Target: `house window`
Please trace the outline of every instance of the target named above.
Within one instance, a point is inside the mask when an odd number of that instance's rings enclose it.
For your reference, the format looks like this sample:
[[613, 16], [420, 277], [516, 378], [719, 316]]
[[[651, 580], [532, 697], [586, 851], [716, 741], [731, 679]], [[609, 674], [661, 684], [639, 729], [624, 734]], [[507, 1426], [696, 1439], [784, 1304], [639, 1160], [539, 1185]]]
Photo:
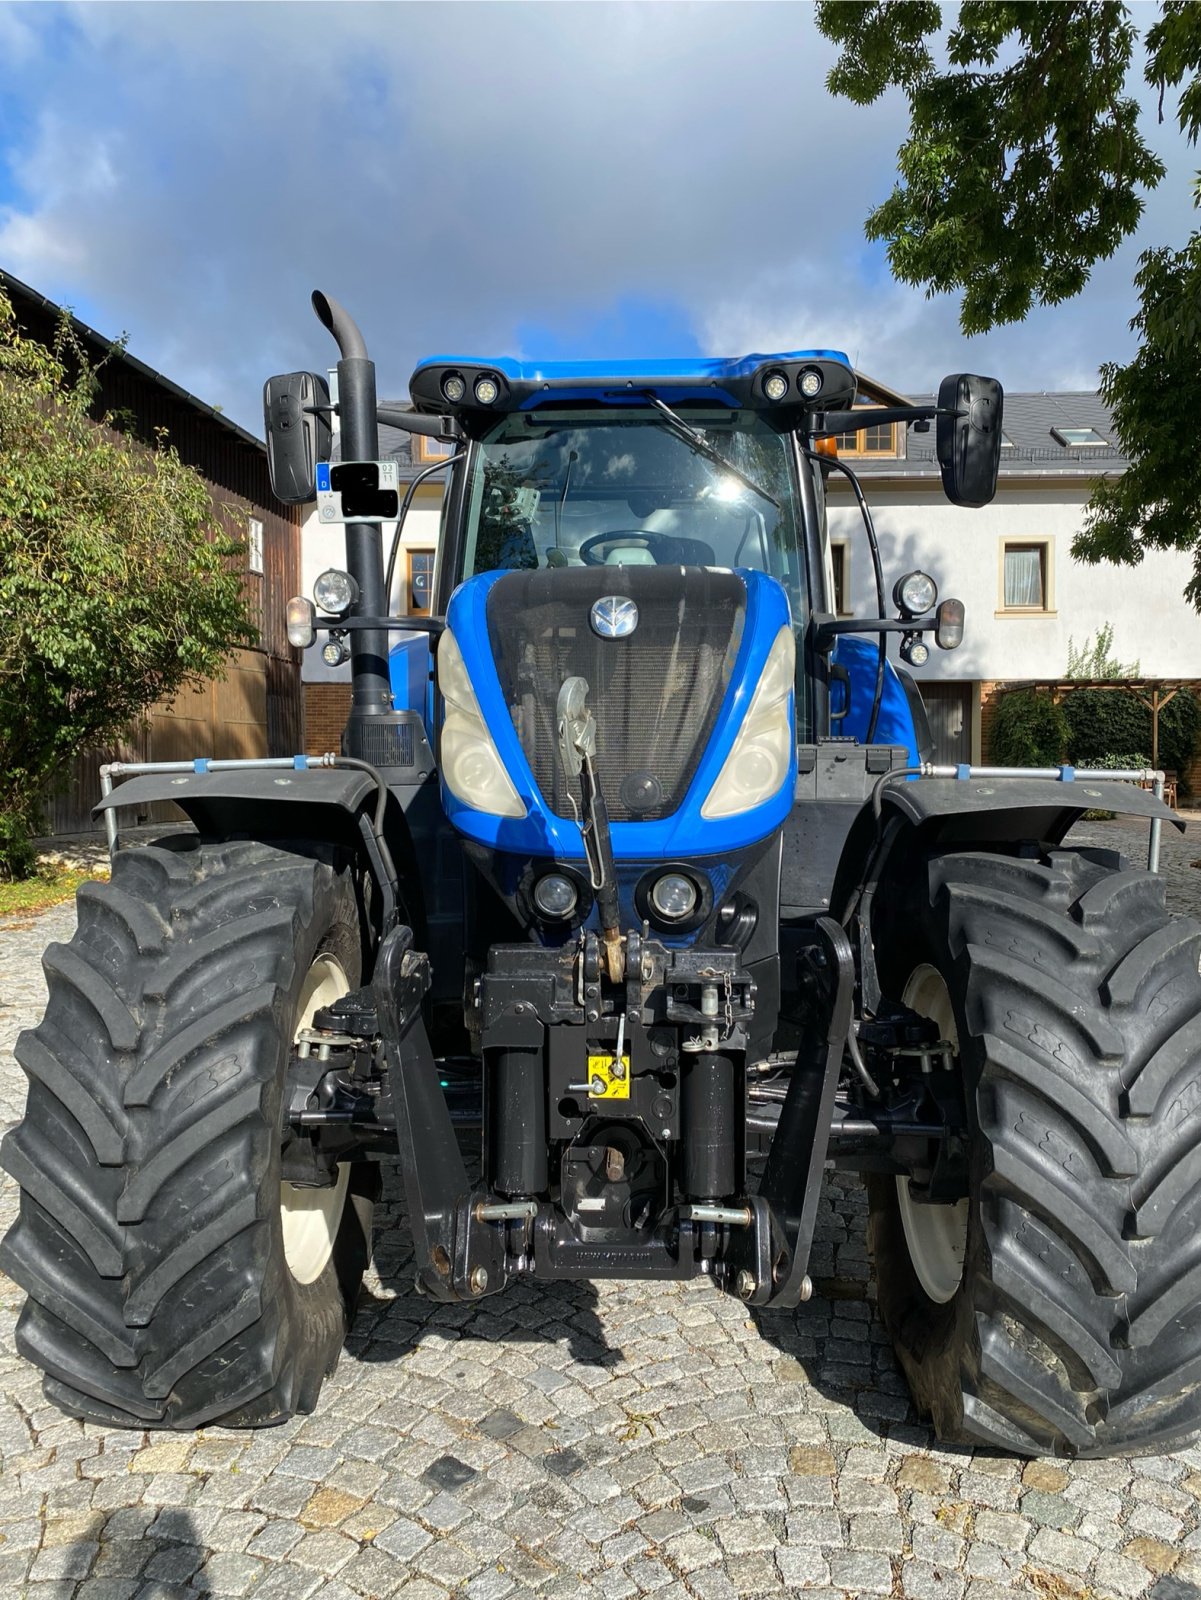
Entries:
[[454, 453], [454, 442], [422, 435], [412, 435], [412, 458], [415, 465], [425, 465], [448, 458]]
[[833, 580], [833, 609], [838, 616], [850, 616], [850, 609], [847, 584], [847, 547], [845, 543], [837, 542], [830, 545]]
[[873, 424], [858, 430], [837, 435], [835, 441], [839, 455], [856, 456], [897, 456], [896, 429], [894, 424]]
[[1002, 546], [1001, 581], [1001, 611], [1008, 612], [1047, 614], [1052, 610], [1051, 540], [1033, 541], [1004, 541]]
[[408, 554], [407, 614], [414, 616], [429, 616], [431, 607], [435, 558], [435, 551], [412, 550]]
[[1091, 427], [1071, 428], [1051, 427], [1050, 435], [1062, 446], [1072, 448], [1109, 445], [1109, 441]]
[[264, 527], [261, 519], [249, 517], [247, 529], [247, 565], [249, 573], [262, 575], [264, 571]]

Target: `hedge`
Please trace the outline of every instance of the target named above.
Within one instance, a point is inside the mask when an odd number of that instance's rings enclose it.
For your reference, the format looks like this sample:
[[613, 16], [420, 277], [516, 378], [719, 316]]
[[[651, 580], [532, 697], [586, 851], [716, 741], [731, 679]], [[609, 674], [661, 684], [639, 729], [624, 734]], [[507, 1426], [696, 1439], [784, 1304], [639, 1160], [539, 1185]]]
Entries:
[[[1061, 703], [1068, 729], [1067, 746], [1068, 760], [1085, 767], [1116, 751], [1142, 751], [1151, 760], [1152, 738], [1152, 718], [1150, 710], [1134, 694], [1122, 691], [1083, 688], [1066, 694]], [[1201, 731], [1201, 703], [1191, 691], [1181, 690], [1159, 713], [1159, 766], [1184, 774], [1192, 761]]]
[[1068, 723], [1061, 706], [1046, 691], [1022, 690], [1005, 694], [1000, 698], [993, 725], [991, 744], [995, 764], [1005, 766], [1056, 766], [1065, 759], [1068, 739]]
[[[1125, 691], [1081, 688], [1066, 693], [1057, 705], [1048, 691], [1020, 690], [1000, 696], [992, 732], [992, 758], [997, 764], [1011, 766], [1045, 766], [1067, 761], [1081, 767], [1114, 765], [1114, 752], [1142, 753], [1136, 765], [1150, 764], [1152, 721], [1150, 710], [1133, 694]], [[1182, 690], [1161, 709], [1159, 721], [1159, 765], [1184, 777], [1201, 741], [1201, 702], [1190, 690]]]

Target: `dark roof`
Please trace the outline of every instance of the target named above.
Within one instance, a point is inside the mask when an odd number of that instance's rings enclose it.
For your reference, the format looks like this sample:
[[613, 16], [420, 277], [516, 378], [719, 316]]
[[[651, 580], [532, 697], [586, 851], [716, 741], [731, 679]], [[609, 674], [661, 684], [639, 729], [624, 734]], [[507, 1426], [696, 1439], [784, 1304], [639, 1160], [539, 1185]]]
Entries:
[[[1001, 452], [1000, 477], [1053, 475], [1086, 478], [1123, 471], [1128, 463], [1115, 441], [1095, 446], [1064, 446], [1051, 435], [1051, 428], [1092, 428], [1107, 441], [1114, 441], [1111, 413], [1098, 394], [1091, 391], [1011, 392], [1004, 396], [1003, 431], [1010, 443]], [[906, 457], [849, 457], [857, 474], [864, 477], [940, 478], [935, 452], [935, 435], [933, 423], [925, 435], [909, 429]], [[381, 425], [380, 432], [381, 456], [399, 461], [401, 481], [409, 481], [414, 474], [410, 434]], [[878, 403], [894, 393], [860, 372], [861, 391]], [[896, 390], [896, 403], [934, 405], [934, 395], [905, 396]], [[407, 400], [387, 404], [411, 410]], [[440, 483], [440, 473], [431, 473], [429, 482]]]
[[[187, 391], [125, 350], [114, 349], [115, 341], [102, 335], [72, 315], [70, 320], [74, 332], [90, 355], [100, 358], [104, 357], [168, 395], [179, 405], [265, 456], [265, 444], [215, 408]], [[0, 268], [0, 288], [12, 302], [20, 326], [36, 338], [44, 339], [47, 331], [52, 331], [64, 309], [6, 271]]]
[[[1009, 443], [1001, 450], [1000, 477], [1049, 475], [1088, 478], [1122, 472], [1129, 463], [1116, 442], [1111, 413], [1099, 395], [1092, 391], [1066, 391], [1058, 392], [1009, 392], [1003, 398], [1003, 432]], [[939, 477], [935, 449], [934, 423], [925, 435], [909, 429], [905, 459], [854, 457], [854, 468], [860, 476]], [[1093, 446], [1071, 446], [1062, 444], [1051, 434], [1051, 429], [1092, 428], [1107, 442]], [[935, 395], [912, 396], [912, 403], [920, 405], [935, 404]]]

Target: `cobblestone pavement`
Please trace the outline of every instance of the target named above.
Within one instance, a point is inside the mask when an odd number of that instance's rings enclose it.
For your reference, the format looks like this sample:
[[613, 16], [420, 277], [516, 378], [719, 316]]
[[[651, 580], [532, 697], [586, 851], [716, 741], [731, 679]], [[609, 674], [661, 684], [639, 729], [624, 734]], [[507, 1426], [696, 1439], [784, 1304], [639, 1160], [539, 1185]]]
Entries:
[[[14, 1355], [12, 1337], [21, 1293], [0, 1278], [0, 1594], [110, 1600], [204, 1594], [331, 1600], [352, 1596], [501, 1600], [505, 1595], [723, 1597], [793, 1593], [983, 1600], [1012, 1596], [1201, 1598], [1201, 1448], [1174, 1456], [1063, 1465], [939, 1447], [914, 1416], [875, 1312], [864, 1238], [865, 1197], [855, 1179], [828, 1182], [814, 1265], [820, 1295], [796, 1313], [754, 1315], [707, 1284], [520, 1286], [482, 1308], [433, 1308], [408, 1289], [408, 1246], [395, 1185], [379, 1222], [375, 1266], [348, 1349], [315, 1414], [272, 1431], [148, 1435], [76, 1424], [45, 1403], [37, 1375]], [[68, 907], [0, 928], [0, 1124], [20, 1115], [24, 1080], [10, 1057], [15, 1032], [37, 1018], [43, 999], [38, 957], [45, 942], [70, 936], [74, 910]], [[1201, 909], [1201, 845], [1165, 838], [1164, 868], [1173, 907]], [[1141, 851], [1144, 831], [1118, 823], [1089, 826], [1086, 841]], [[4, 1179], [0, 1225], [12, 1219], [16, 1191]]]

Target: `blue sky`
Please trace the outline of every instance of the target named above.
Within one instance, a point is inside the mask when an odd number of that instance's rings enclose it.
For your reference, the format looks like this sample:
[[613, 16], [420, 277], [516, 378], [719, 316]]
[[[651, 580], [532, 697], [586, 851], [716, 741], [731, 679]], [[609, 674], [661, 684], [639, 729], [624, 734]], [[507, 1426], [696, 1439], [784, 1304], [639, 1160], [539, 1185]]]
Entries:
[[327, 366], [334, 350], [307, 307], [316, 286], [343, 300], [365, 330], [387, 395], [402, 395], [415, 360], [439, 349], [546, 357], [717, 354], [812, 346], [845, 347], [861, 367], [904, 391], [923, 392], [956, 367], [995, 371], [1010, 389], [1093, 386], [1099, 361], [1129, 355], [1133, 261], [1145, 243], [1180, 244], [1194, 221], [1188, 187], [1197, 161], [1169, 122], [1151, 133], [1169, 160], [1170, 177], [1150, 200], [1141, 235], [1101, 268], [1078, 303], [1034, 314], [1026, 325], [967, 342], [958, 333], [956, 303], [893, 284], [881, 248], [863, 242], [862, 218], [888, 191], [905, 120], [899, 96], [865, 109], [830, 100], [822, 82], [832, 58], [806, 4], [446, 4], [0, 5], [0, 264], [109, 335], [127, 331], [133, 353], [257, 431], [261, 382], [271, 371]]

